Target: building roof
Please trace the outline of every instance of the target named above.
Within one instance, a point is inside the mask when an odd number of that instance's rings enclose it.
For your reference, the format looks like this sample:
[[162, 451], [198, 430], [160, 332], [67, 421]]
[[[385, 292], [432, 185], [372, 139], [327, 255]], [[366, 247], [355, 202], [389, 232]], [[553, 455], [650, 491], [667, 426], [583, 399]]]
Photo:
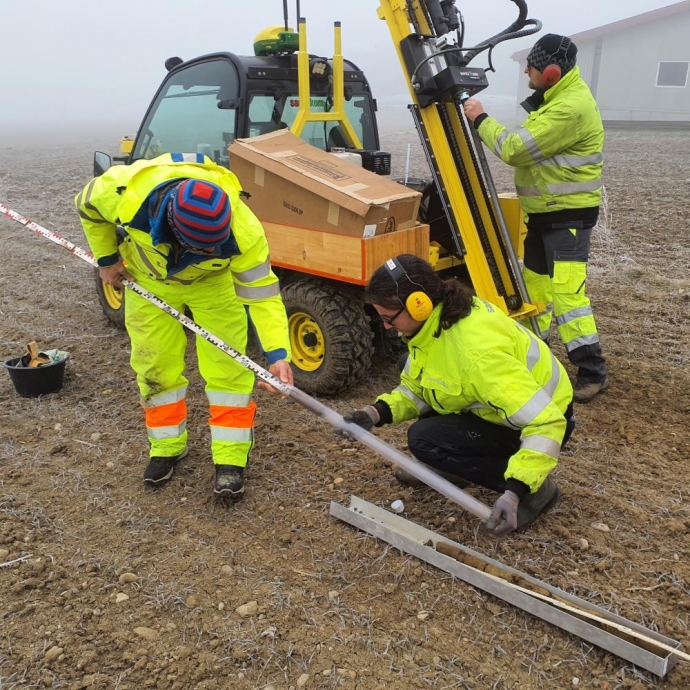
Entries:
[[[576, 44], [592, 39], [656, 20], [672, 16], [686, 12], [690, 12], [690, 0], [684, 0], [680, 2], [614, 22], [592, 29], [582, 32], [570, 35]], [[528, 48], [511, 54], [512, 59], [519, 62], [527, 56], [532, 48]]]

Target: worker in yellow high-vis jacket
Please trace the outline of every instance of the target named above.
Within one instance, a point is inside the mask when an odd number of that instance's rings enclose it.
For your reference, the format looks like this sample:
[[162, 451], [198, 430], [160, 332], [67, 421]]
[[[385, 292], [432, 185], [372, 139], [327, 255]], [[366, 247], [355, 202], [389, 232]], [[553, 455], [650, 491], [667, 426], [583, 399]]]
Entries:
[[[74, 201], [104, 283], [120, 287], [123, 278], [132, 280], [181, 312], [189, 308], [196, 323], [240, 352], [245, 353], [249, 317], [257, 333], [269, 370], [283, 382], [292, 383], [287, 318], [276, 277], [271, 268], [268, 245], [262, 225], [240, 197], [241, 187], [234, 173], [197, 154], [166, 154], [151, 160], [140, 160], [130, 165], [116, 166], [90, 181]], [[131, 365], [136, 373], [150, 445], [150, 459], [144, 474], [144, 483], [154, 486], [166, 482], [173, 474], [175, 463], [186, 455], [188, 445], [185, 365], [186, 333], [178, 321], [131, 290], [125, 299], [125, 323], [131, 342]], [[252, 399], [254, 374], [205, 339], [196, 336], [196, 353], [208, 400], [212, 458], [215, 466], [215, 494], [236, 499], [244, 492], [244, 472], [253, 443], [253, 429], [256, 406]], [[127, 231], [124, 240], [118, 244], [117, 225]]]
[[527, 233], [524, 246], [524, 278], [531, 300], [546, 303], [547, 311], [537, 319], [542, 337], [547, 338], [553, 315], [570, 360], [577, 370], [574, 398], [578, 402], [587, 402], [610, 385], [590, 301], [585, 293], [591, 230], [597, 222], [602, 195], [602, 154], [604, 135], [602, 120], [594, 98], [576, 66], [577, 47], [568, 37], [548, 33], [537, 41], [527, 57], [526, 72], [529, 76], [529, 86], [536, 91], [523, 104], [529, 115], [518, 130], [510, 131], [486, 113], [479, 99], [468, 99], [464, 105], [465, 113], [486, 145], [507, 164], [515, 167], [515, 185], [521, 206], [526, 215]]
[[[525, 529], [558, 500], [560, 492], [550, 473], [556, 467], [561, 447], [567, 442], [575, 426], [572, 399], [573, 389], [563, 366], [536, 335], [491, 304], [473, 296], [471, 289], [454, 279], [442, 279], [429, 263], [413, 255], [402, 255], [388, 261], [371, 276], [367, 295], [387, 329], [396, 329], [408, 347], [408, 356], [401, 374], [400, 385], [388, 393], [379, 395], [373, 404], [345, 415], [344, 419], [367, 429], [414, 420], [407, 432], [408, 448], [419, 461], [453, 483], [471, 482], [499, 493], [485, 527], [497, 535]], [[395, 477], [408, 484], [416, 483], [415, 478], [399, 468]]]

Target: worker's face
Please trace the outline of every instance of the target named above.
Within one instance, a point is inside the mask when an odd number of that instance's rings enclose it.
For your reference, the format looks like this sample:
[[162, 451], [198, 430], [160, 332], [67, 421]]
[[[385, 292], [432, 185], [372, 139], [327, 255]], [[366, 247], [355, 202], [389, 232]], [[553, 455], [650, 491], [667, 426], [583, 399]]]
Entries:
[[538, 90], [543, 89], [542, 72], [533, 67], [528, 64], [523, 72], [529, 76], [529, 88], [534, 90]]
[[415, 335], [424, 323], [412, 318], [404, 307], [397, 309], [391, 309], [375, 304], [373, 306], [381, 317], [385, 330], [396, 329], [400, 335], [410, 338]]

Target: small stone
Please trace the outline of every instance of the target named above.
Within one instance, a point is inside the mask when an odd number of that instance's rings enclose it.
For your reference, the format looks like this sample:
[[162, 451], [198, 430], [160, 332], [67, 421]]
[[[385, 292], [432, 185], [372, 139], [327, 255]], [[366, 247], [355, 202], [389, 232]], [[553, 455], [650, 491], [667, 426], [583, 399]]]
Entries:
[[6, 558], [9, 554], [9, 550], [5, 549], [0, 549], [0, 559], [2, 559]]
[[335, 590], [332, 590], [328, 592], [328, 600], [330, 604], [337, 604], [339, 601], [339, 592]]
[[326, 669], [322, 671], [322, 675], [327, 677], [331, 675], [332, 674], [332, 670], [330, 669]]
[[110, 469], [114, 468], [115, 464], [111, 461], [108, 461], [106, 464], [106, 468]]
[[156, 630], [146, 627], [138, 627], [134, 629], [134, 633], [146, 640], [155, 640], [159, 638], [159, 634]]
[[120, 575], [118, 579], [118, 584], [126, 584], [138, 581], [138, 577], [135, 573], [127, 572]]
[[219, 602], [217, 607], [219, 611], [220, 611], [224, 610], [225, 606], [224, 602]]
[[93, 442], [96, 442], [100, 440], [102, 436], [103, 435], [99, 432], [95, 432], [91, 434], [91, 437], [90, 437]]
[[577, 677], [573, 677], [571, 682], [573, 686], [578, 686], [580, 682], [580, 679]]
[[129, 596], [127, 594], [123, 593], [118, 593], [115, 598], [115, 603], [122, 603], [128, 600], [129, 600]]
[[247, 603], [236, 608], [235, 611], [238, 615], [244, 618], [247, 617], [251, 617], [257, 614], [258, 610], [258, 601], [251, 601]]
[[60, 431], [62, 430], [62, 424], [60, 423], [56, 423], [54, 426], [54, 430], [59, 432]]
[[337, 671], [338, 675], [342, 677], [346, 677], [354, 680], [357, 676], [357, 673], [353, 670], [342, 668], [338, 668]]
[[334, 485], [339, 485], [343, 483], [344, 481], [345, 480], [341, 477], [338, 477], [334, 479]]
[[679, 561], [680, 559], [678, 553], [674, 553], [673, 556], [674, 561]]
[[430, 615], [430, 612], [424, 611], [420, 611], [417, 615], [417, 619], [421, 621], [424, 621], [428, 619]]
[[592, 528], [602, 532], [609, 532], [610, 530], [609, 526], [604, 523], [599, 522], [595, 522], [591, 524]]
[[233, 567], [230, 565], [228, 565], [227, 564], [222, 566], [221, 571], [224, 575], [233, 575], [234, 571]]
[[45, 653], [44, 657], [44, 661], [48, 663], [56, 660], [62, 655], [64, 651], [62, 647], [53, 646]]
[[300, 688], [304, 688], [309, 680], [310, 676], [310, 675], [305, 673], [300, 676], [297, 681], [297, 687]]
[[186, 600], [186, 604], [188, 608], [195, 608], [199, 606], [200, 604], [200, 598], [195, 595], [189, 595]]
[[585, 550], [589, 549], [589, 544], [588, 540], [584, 538], [580, 538], [579, 541], [580, 549]]

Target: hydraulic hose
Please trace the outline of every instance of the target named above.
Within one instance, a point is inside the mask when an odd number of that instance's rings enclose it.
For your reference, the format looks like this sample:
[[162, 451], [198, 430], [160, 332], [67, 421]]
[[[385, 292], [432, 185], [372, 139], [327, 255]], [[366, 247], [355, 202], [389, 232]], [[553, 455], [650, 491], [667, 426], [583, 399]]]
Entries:
[[[519, 12], [518, 18], [507, 28], [495, 35], [483, 41], [476, 46], [467, 50], [464, 54], [462, 60], [462, 65], [468, 65], [472, 59], [485, 50], [492, 48], [504, 41], [519, 38], [536, 33], [541, 30], [542, 26], [541, 21], [527, 18], [528, 7], [525, 0], [511, 0], [518, 6]], [[526, 25], [535, 27], [530, 29], [525, 29]]]
[[[294, 386], [283, 382], [268, 371], [200, 326], [170, 305], [132, 281], [122, 280], [125, 286], [173, 317], [191, 331], [213, 344], [281, 393], [317, 415], [337, 429], [345, 432], [391, 462], [434, 489], [470, 513], [483, 520], [488, 519], [492, 510], [485, 504], [466, 493], [448, 481], [439, 476], [425, 466], [413, 460], [395, 448], [354, 423], [346, 422], [341, 415]], [[55, 233], [37, 224], [0, 203], [0, 213], [44, 237], [65, 248], [94, 267], [99, 267], [92, 255]]]

